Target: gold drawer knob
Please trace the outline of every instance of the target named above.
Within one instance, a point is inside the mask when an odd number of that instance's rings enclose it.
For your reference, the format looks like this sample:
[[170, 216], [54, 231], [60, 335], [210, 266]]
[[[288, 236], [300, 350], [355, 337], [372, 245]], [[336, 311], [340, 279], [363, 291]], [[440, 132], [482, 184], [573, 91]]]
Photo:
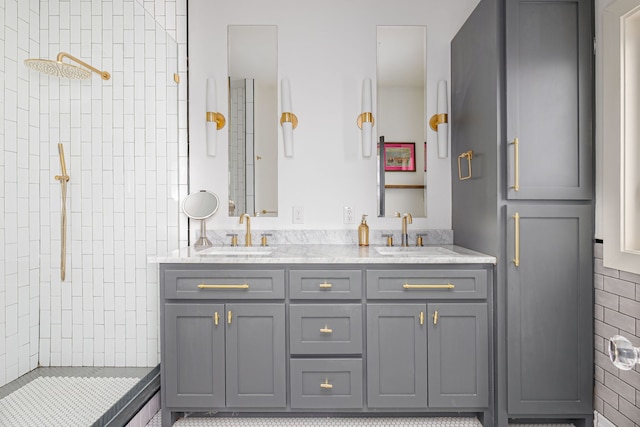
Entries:
[[328, 379], [325, 379], [325, 382], [321, 384], [320, 385], [321, 388], [326, 389], [332, 389], [333, 387], [333, 385], [329, 383]]
[[319, 288], [322, 289], [330, 289], [332, 288], [332, 284], [325, 281], [324, 283], [319, 284]]
[[331, 334], [333, 332], [332, 329], [327, 327], [327, 325], [325, 325], [325, 327], [320, 329], [320, 332], [324, 334]]

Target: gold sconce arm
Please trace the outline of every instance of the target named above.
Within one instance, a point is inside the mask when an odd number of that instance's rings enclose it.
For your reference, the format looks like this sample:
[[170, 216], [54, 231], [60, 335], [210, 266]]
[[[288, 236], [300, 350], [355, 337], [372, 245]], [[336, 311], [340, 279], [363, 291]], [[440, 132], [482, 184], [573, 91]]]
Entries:
[[375, 120], [372, 113], [370, 112], [362, 112], [357, 118], [357, 124], [360, 129], [362, 129], [363, 123], [369, 123], [369, 121], [372, 125], [375, 125]]
[[103, 80], [109, 80], [111, 76], [107, 71], [102, 71], [75, 57], [65, 52], [60, 52], [57, 57], [57, 62], [62, 62], [62, 58], [67, 58], [79, 64], [100, 75]]
[[209, 122], [215, 122], [217, 126], [216, 125], [217, 130], [218, 130], [222, 129], [225, 125], [226, 124], [226, 120], [224, 116], [220, 113], [216, 112], [206, 112], [206, 121]]
[[444, 113], [439, 113], [441, 114], [435, 114], [430, 118], [429, 123], [430, 128], [434, 131], [438, 131], [438, 125], [448, 123], [448, 114]]
[[297, 116], [293, 113], [289, 112], [283, 112], [281, 116], [280, 122], [281, 126], [284, 123], [288, 122], [292, 123], [292, 128], [295, 130], [298, 124], [298, 120]]
[[[460, 181], [466, 180], [472, 178], [472, 168], [473, 150], [469, 150], [469, 151], [463, 153], [458, 156], [458, 177]], [[461, 167], [461, 159], [464, 159], [462, 158], [466, 158], [468, 163], [468, 175], [464, 176], [462, 176]]]

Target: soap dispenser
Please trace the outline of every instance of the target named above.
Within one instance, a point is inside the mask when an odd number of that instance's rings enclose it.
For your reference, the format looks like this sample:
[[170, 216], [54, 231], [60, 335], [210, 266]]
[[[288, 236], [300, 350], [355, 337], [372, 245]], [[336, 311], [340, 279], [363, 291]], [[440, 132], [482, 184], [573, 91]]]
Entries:
[[366, 215], [362, 215], [362, 219], [361, 223], [358, 228], [358, 234], [359, 246], [369, 246], [369, 227], [366, 222], [366, 216], [368, 215], [364, 214]]

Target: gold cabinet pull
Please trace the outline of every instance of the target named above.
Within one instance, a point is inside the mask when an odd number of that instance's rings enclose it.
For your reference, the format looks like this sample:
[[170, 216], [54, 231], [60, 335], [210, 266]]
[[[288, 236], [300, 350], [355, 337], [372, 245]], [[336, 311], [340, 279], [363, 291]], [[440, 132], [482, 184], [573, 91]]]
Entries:
[[330, 289], [332, 288], [332, 284], [325, 281], [324, 283], [319, 284], [319, 288], [324, 289]]
[[509, 144], [514, 146], [514, 185], [510, 187], [513, 188], [517, 193], [519, 190], [519, 140], [517, 137]]
[[227, 316], [227, 321], [229, 325], [232, 323], [232, 312], [233, 311], [229, 310]]
[[406, 284], [402, 285], [403, 289], [411, 290], [412, 289], [454, 289], [455, 285], [450, 283], [442, 284], [412, 284], [404, 283]]
[[516, 212], [513, 216], [514, 220], [515, 236], [515, 242], [514, 253], [515, 251], [513, 262], [516, 267], [519, 267], [520, 263], [520, 215]]
[[329, 383], [328, 378], [326, 378], [324, 383], [321, 383], [320, 386], [321, 388], [326, 389], [332, 389], [333, 387], [333, 385]]
[[419, 315], [419, 321], [420, 325], [424, 325], [424, 320], [425, 320], [424, 316], [424, 312], [422, 310]]
[[433, 318], [433, 324], [436, 325], [438, 321], [438, 312], [437, 309], [434, 313]]
[[[458, 156], [458, 176], [460, 181], [466, 180], [472, 178], [472, 168], [473, 150], [469, 150], [469, 151], [463, 153]], [[464, 176], [462, 176], [461, 167], [461, 159], [463, 159], [464, 158], [468, 159], [467, 160], [468, 166], [468, 175]]]
[[214, 325], [217, 326], [219, 325], [219, 313], [216, 311], [214, 314]]
[[241, 284], [221, 284], [217, 285], [211, 284], [206, 284], [202, 283], [197, 286], [199, 289], [216, 290], [234, 290], [249, 289], [249, 285], [247, 283]]
[[320, 332], [326, 334], [331, 334], [333, 332], [332, 329], [327, 327], [327, 325], [325, 325], [325, 327], [320, 329]]

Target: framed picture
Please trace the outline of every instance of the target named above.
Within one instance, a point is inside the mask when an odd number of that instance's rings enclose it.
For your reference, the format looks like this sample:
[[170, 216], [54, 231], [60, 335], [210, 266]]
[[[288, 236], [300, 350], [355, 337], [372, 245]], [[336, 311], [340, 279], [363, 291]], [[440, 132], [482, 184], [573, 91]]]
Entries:
[[394, 171], [415, 172], [416, 170], [415, 153], [415, 143], [390, 143], [384, 143], [384, 159], [385, 171]]

